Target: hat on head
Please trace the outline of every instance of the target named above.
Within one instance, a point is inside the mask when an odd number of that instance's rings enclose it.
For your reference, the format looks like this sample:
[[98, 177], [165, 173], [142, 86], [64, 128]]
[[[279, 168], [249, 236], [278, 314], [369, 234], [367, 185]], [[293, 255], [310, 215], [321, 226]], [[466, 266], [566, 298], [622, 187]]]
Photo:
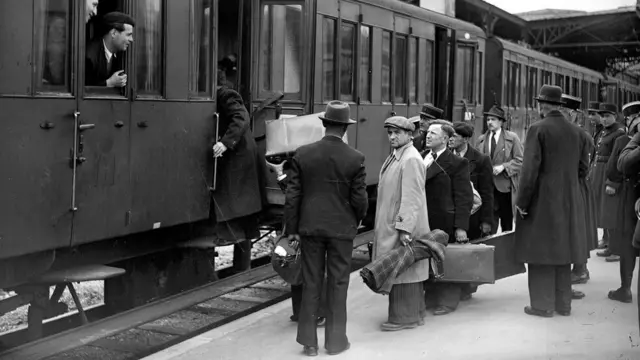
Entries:
[[335, 100], [328, 103], [324, 113], [322, 113], [318, 116], [321, 120], [336, 124], [340, 124], [349, 125], [357, 123], [350, 118], [350, 107], [348, 103], [340, 101]]
[[427, 104], [424, 104], [420, 113], [420, 115], [433, 119], [437, 119], [442, 117], [443, 113], [443, 110], [434, 106], [430, 103], [425, 103]]
[[562, 94], [562, 98], [561, 96], [562, 101], [566, 104], [562, 105], [566, 108], [574, 110], [579, 111], [580, 106], [582, 101], [582, 99], [580, 98], [565, 94]]
[[558, 86], [550, 85], [543, 85], [541, 88], [538, 96], [533, 98], [539, 102], [541, 102], [559, 105], [563, 105], [565, 103], [562, 99], [562, 88]]
[[622, 112], [625, 117], [629, 117], [635, 115], [640, 114], [640, 101], [636, 101], [625, 104], [622, 108]]
[[384, 125], [385, 128], [391, 127], [412, 132], [415, 131], [415, 127], [413, 123], [408, 119], [404, 117], [400, 116], [394, 116], [385, 120]]
[[409, 121], [413, 123], [416, 128], [417, 129], [419, 125], [421, 119], [420, 115], [419, 115], [409, 118]]
[[588, 111], [593, 112], [597, 112], [599, 107], [599, 102], [593, 101], [592, 101], [588, 103]]
[[607, 103], [601, 103], [599, 104], [598, 113], [610, 113], [614, 115], [616, 115], [618, 111], [617, 107], [615, 104]]
[[474, 132], [474, 127], [470, 124], [463, 122], [456, 122], [453, 126], [455, 133], [463, 137], [464, 138], [470, 138], [473, 136]]
[[106, 14], [102, 17], [102, 22], [106, 25], [112, 26], [116, 24], [128, 24], [135, 27], [135, 20], [130, 16], [121, 12], [113, 11], [115, 12], [110, 12]]
[[503, 121], [506, 121], [505, 112], [502, 108], [496, 105], [493, 105], [489, 111], [484, 113], [484, 115], [489, 116], [497, 117], [499, 119]]

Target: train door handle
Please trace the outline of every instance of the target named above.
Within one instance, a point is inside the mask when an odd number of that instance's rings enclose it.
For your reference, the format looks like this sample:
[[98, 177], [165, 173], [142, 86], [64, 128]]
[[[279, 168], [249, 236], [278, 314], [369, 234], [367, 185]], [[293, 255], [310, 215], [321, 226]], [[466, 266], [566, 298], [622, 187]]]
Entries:
[[118, 121], [114, 123], [114, 125], [116, 128], [120, 128], [124, 126], [124, 122], [122, 121]]
[[81, 131], [87, 130], [95, 128], [95, 124], [83, 124], [81, 121], [80, 124], [78, 126], [78, 130]]
[[141, 128], [146, 128], [148, 127], [148, 123], [145, 119], [145, 121], [141, 121], [137, 123], [137, 126]]

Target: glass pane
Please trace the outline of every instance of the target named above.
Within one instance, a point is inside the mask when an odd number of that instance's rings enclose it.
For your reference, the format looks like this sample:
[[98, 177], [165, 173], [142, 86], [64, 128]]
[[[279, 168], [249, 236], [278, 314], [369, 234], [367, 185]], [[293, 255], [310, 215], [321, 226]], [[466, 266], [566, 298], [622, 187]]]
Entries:
[[323, 35], [323, 81], [323, 101], [330, 101], [335, 99], [335, 46], [336, 48], [335, 39], [335, 30], [336, 22], [334, 19], [324, 18]]
[[426, 56], [426, 73], [425, 102], [433, 102], [433, 85], [434, 71], [433, 60], [434, 56], [433, 49], [433, 42], [429, 40], [427, 41]]
[[355, 78], [354, 80], [355, 71], [356, 39], [355, 40], [356, 27], [355, 25], [343, 23], [341, 27], [341, 47], [340, 92], [341, 101], [355, 101]]
[[190, 90], [191, 94], [201, 97], [211, 98], [213, 95], [212, 89], [213, 75], [213, 62], [212, 58], [214, 37], [213, 28], [213, 0], [192, 0], [192, 11], [193, 9], [192, 21], [191, 42], [196, 48], [192, 50], [191, 65], [191, 73]]
[[484, 90], [482, 86], [483, 82], [483, 54], [482, 52], [478, 52], [478, 61], [476, 67], [477, 77], [477, 93], [476, 97], [477, 99], [477, 103], [483, 103], [483, 94]]
[[409, 39], [410, 43], [409, 49], [410, 71], [410, 80], [409, 97], [411, 103], [417, 103], [418, 101], [417, 97], [418, 89], [418, 74], [417, 65], [419, 61], [418, 40], [414, 36]]
[[137, 54], [136, 59], [137, 89], [139, 94], [161, 94], [163, 86], [162, 81], [163, 58], [162, 54], [163, 42], [163, 27], [162, 0], [136, 0], [138, 17], [136, 29], [137, 34], [136, 49]]
[[289, 94], [300, 94], [302, 85], [302, 76], [304, 40], [303, 14], [301, 5], [264, 5], [262, 14], [260, 62], [262, 91], [283, 91]]
[[382, 102], [391, 102], [391, 38], [391, 33], [387, 31], [383, 31], [382, 38], [382, 69], [381, 79], [382, 81], [381, 88]]
[[407, 103], [407, 91], [406, 87], [407, 75], [407, 37], [401, 36], [396, 36], [396, 48], [394, 49], [395, 57], [395, 70], [394, 74], [395, 82], [395, 103]]
[[34, 40], [35, 58], [35, 83], [37, 92], [70, 92], [70, 71], [71, 45], [70, 47], [71, 34], [70, 30], [72, 26], [71, 20], [70, 1], [66, 0], [40, 0], [34, 2], [34, 24], [35, 36]]
[[362, 26], [360, 34], [361, 38], [361, 45], [362, 47], [360, 63], [360, 96], [362, 101], [371, 101], [371, 83], [372, 63], [371, 28], [366, 26]]

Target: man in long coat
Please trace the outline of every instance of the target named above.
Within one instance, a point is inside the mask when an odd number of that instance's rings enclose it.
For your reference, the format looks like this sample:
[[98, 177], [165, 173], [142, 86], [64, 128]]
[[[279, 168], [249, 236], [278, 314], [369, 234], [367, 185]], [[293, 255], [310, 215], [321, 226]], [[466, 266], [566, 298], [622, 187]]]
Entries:
[[[425, 181], [425, 168], [418, 150], [413, 145], [411, 137], [415, 127], [409, 120], [403, 117], [397, 116], [388, 119], [384, 122], [393, 151], [383, 164], [379, 178], [373, 250], [373, 260], [377, 259], [397, 247], [402, 246], [414, 239], [426, 236], [430, 231], [424, 185]], [[394, 284], [389, 295], [389, 308], [388, 321], [381, 326], [383, 331], [393, 331], [414, 328], [425, 323], [423, 319], [426, 315], [423, 282], [429, 278], [429, 258], [417, 262], [395, 279]]]
[[492, 234], [497, 233], [499, 224], [503, 231], [511, 231], [513, 227], [513, 218], [515, 202], [518, 193], [519, 177], [523, 156], [523, 146], [518, 136], [513, 132], [504, 129], [506, 119], [504, 110], [498, 106], [493, 106], [487, 113], [486, 111], [488, 131], [479, 137], [475, 147], [482, 153], [490, 157], [493, 166], [494, 194], [494, 214], [492, 228]]
[[580, 143], [580, 129], [569, 122], [558, 109], [561, 103], [562, 88], [555, 86], [544, 85], [536, 98], [542, 120], [535, 123], [528, 129], [516, 208], [517, 212], [515, 233], [517, 261], [528, 263], [528, 273], [530, 304], [524, 310], [526, 314], [547, 317], [552, 317], [555, 311], [564, 316], [571, 315], [571, 264], [586, 262], [587, 251], [585, 242], [586, 232], [584, 226], [584, 204], [579, 185], [579, 171], [586, 172], [588, 165], [583, 155], [583, 149], [575, 145]]
[[[611, 236], [609, 229], [613, 229], [615, 225], [615, 220], [610, 214], [615, 211], [616, 204], [609, 204], [607, 192], [611, 192], [611, 187], [607, 188], [606, 181], [606, 165], [611, 155], [615, 141], [617, 138], [626, 134], [624, 126], [616, 121], [617, 113], [617, 107], [612, 104], [599, 104], [598, 112], [602, 125], [602, 129], [598, 134], [595, 141], [596, 147], [596, 153], [590, 167], [589, 177], [595, 194], [598, 213], [598, 227], [604, 230], [603, 243], [607, 246]], [[605, 257], [607, 261], [612, 262], [619, 260], [619, 256], [612, 254], [609, 250], [609, 248], [597, 253], [598, 256]]]
[[344, 143], [342, 139], [348, 126], [355, 123], [350, 117], [350, 106], [342, 101], [333, 101], [328, 104], [324, 113], [319, 117], [326, 129], [325, 136], [317, 142], [298, 148], [291, 162], [290, 178], [287, 184], [286, 200], [284, 208], [285, 231], [290, 237], [301, 238], [303, 296], [298, 325], [297, 342], [303, 345], [304, 354], [316, 357], [318, 350], [317, 319], [326, 267], [327, 278], [326, 303], [325, 347], [330, 355], [334, 355], [347, 350], [350, 346], [346, 333], [347, 311], [346, 307], [353, 243], [359, 223], [367, 213], [368, 199], [366, 188], [365, 158], [363, 154]]
[[234, 252], [233, 265], [234, 272], [240, 272], [250, 268], [251, 252], [251, 239], [259, 237], [258, 216], [267, 202], [265, 185], [266, 165], [263, 155], [259, 152], [250, 128], [250, 119], [241, 97], [235, 90], [220, 86], [217, 90], [217, 102], [219, 117], [219, 138], [213, 147], [213, 155], [218, 158], [217, 167], [217, 187], [212, 193], [212, 211], [215, 215], [216, 225], [216, 239], [213, 243], [217, 246], [224, 246], [234, 244]]

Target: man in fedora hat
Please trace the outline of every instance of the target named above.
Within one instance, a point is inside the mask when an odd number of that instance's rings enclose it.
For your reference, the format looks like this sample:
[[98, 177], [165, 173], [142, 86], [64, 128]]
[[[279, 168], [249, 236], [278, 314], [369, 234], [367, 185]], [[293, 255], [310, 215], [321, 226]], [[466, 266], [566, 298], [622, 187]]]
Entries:
[[606, 165], [612, 153], [616, 139], [626, 134], [625, 127], [616, 121], [618, 114], [618, 110], [616, 105], [608, 103], [599, 103], [598, 114], [601, 119], [603, 130], [599, 133], [595, 142], [596, 146], [595, 156], [592, 162], [589, 175], [595, 195], [596, 205], [598, 213], [597, 225], [604, 230], [603, 242], [607, 247], [596, 254], [601, 257], [605, 257], [607, 262], [612, 262], [619, 261], [619, 256], [612, 254], [607, 245], [612, 237], [611, 233], [615, 226], [616, 221], [615, 216], [615, 210], [617, 202], [613, 197], [616, 191], [614, 187], [607, 183], [606, 174]]
[[338, 354], [351, 347], [346, 334], [346, 304], [351, 266], [351, 253], [359, 222], [366, 216], [368, 205], [365, 178], [364, 155], [346, 144], [342, 140], [348, 126], [355, 123], [350, 117], [350, 106], [342, 101], [332, 101], [327, 105], [326, 110], [319, 118], [326, 130], [325, 135], [320, 141], [298, 148], [292, 159], [284, 209], [285, 231], [291, 239], [300, 240], [302, 259], [303, 295], [298, 325], [297, 342], [304, 346], [303, 352], [310, 357], [318, 353], [317, 320], [323, 281], [327, 268], [325, 347], [330, 354]]
[[557, 86], [544, 85], [536, 98], [541, 119], [528, 129], [516, 206], [517, 215], [515, 233], [516, 259], [521, 262], [528, 263], [528, 274], [530, 305], [524, 308], [525, 314], [547, 317], [553, 317], [554, 311], [564, 316], [570, 315], [572, 295], [571, 288], [571, 263], [585, 263], [587, 258], [586, 231], [584, 225], [585, 217], [583, 212], [584, 204], [579, 185], [579, 173], [586, 173], [588, 166], [586, 157], [583, 156], [584, 146], [580, 139], [582, 130], [569, 122], [559, 110], [562, 103], [562, 89]]
[[[430, 230], [425, 193], [425, 167], [418, 151], [412, 144], [411, 137], [415, 129], [412, 122], [402, 116], [394, 116], [386, 120], [384, 124], [393, 151], [384, 162], [380, 174], [376, 207], [376, 219], [374, 233], [373, 260], [377, 259], [397, 247], [407, 245], [411, 240], [425, 236]], [[396, 278], [389, 295], [388, 320], [380, 326], [383, 331], [395, 331], [414, 328], [425, 323], [423, 319], [426, 315], [423, 281], [429, 278], [429, 260], [423, 260], [415, 263]]]
[[[583, 210], [584, 220], [584, 224], [587, 235], [585, 239], [587, 246], [587, 259], [589, 256], [589, 252], [597, 247], [597, 212], [595, 208], [595, 198], [589, 182], [587, 178], [588, 172], [579, 173], [579, 178], [581, 194], [585, 205]], [[566, 94], [562, 94], [562, 101], [565, 103], [561, 106], [560, 110], [571, 123], [578, 126], [577, 119], [582, 99]], [[589, 164], [591, 156], [595, 152], [595, 148], [592, 137], [585, 131], [580, 132], [581, 138], [580, 147], [583, 151], [582, 155], [585, 162]], [[573, 264], [571, 277], [572, 283], [585, 283], [589, 278], [589, 274], [586, 262], [581, 264]], [[582, 291], [572, 290], [572, 299], [583, 299], [585, 295]]]
[[489, 111], [484, 113], [487, 117], [487, 123], [488, 131], [479, 137], [475, 147], [482, 153], [490, 157], [493, 168], [494, 198], [494, 212], [492, 228], [493, 235], [498, 231], [500, 225], [503, 231], [511, 231], [513, 227], [513, 208], [518, 189], [520, 171], [523, 155], [523, 146], [518, 136], [513, 132], [504, 129], [506, 119], [504, 110], [495, 104]]

